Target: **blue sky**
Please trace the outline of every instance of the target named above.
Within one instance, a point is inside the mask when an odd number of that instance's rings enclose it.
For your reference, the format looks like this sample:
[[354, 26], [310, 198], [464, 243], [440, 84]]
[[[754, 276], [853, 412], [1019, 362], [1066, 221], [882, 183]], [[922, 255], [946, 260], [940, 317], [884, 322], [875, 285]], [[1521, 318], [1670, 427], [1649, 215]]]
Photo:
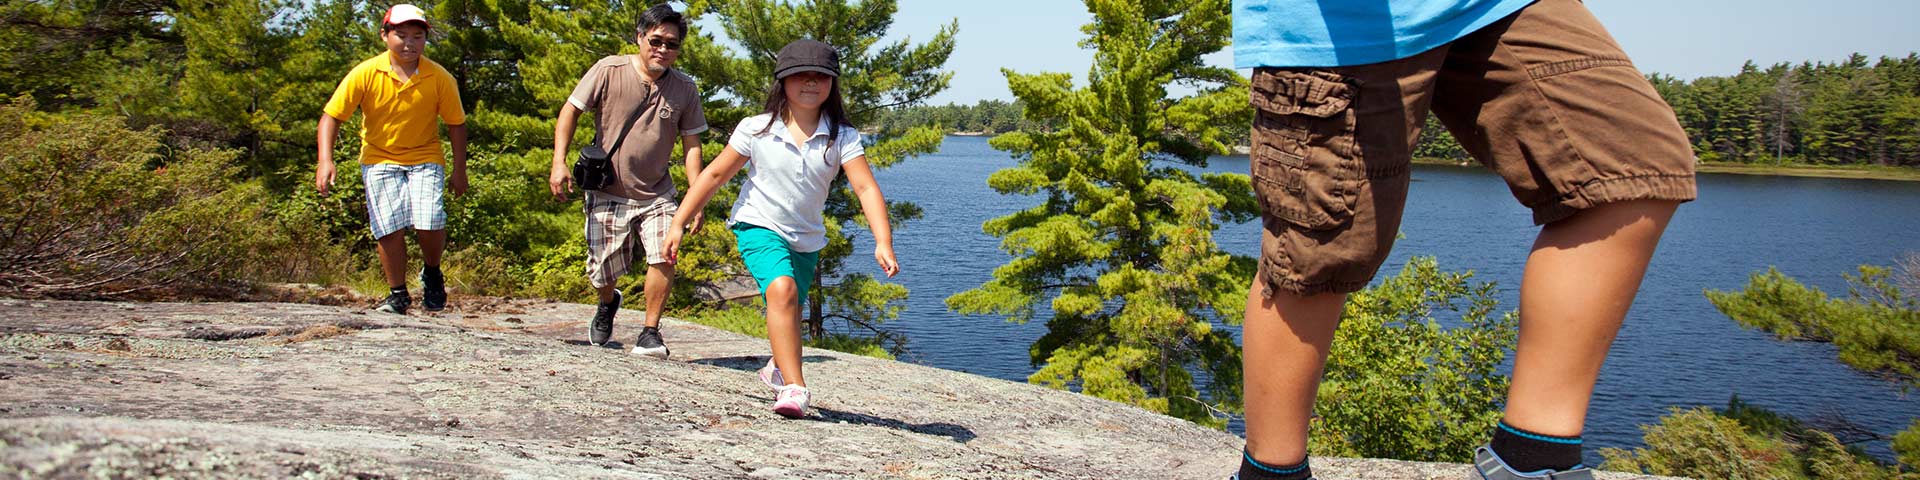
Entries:
[[[1749, 58], [1762, 65], [1780, 62], [1839, 61], [1855, 51], [1872, 57], [1901, 56], [1920, 50], [1920, 0], [1589, 0], [1588, 5], [1643, 70], [1685, 78], [1734, 74]], [[1027, 73], [1046, 71], [1065, 72], [1082, 79], [1091, 61], [1091, 51], [1079, 49], [1080, 27], [1091, 19], [1081, 2], [1066, 0], [899, 0], [899, 11], [887, 39], [911, 38], [921, 42], [946, 23], [958, 19], [959, 27], [956, 48], [946, 67], [955, 74], [949, 89], [933, 98], [930, 104], [972, 103], [985, 99], [1012, 100], [1000, 67]], [[1231, 65], [1230, 50], [1208, 57], [1215, 65]]]

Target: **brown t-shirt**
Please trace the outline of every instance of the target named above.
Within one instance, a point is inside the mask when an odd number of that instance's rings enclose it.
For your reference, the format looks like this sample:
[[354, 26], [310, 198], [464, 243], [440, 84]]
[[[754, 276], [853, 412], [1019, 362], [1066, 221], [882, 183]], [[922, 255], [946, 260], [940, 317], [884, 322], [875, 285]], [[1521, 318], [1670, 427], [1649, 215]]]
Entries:
[[[567, 100], [579, 110], [594, 113], [596, 138], [602, 148], [610, 148], [624, 135], [617, 151], [610, 151], [616, 180], [600, 192], [636, 201], [645, 201], [661, 196], [673, 196], [676, 190], [667, 169], [674, 160], [672, 153], [674, 143], [680, 136], [698, 134], [708, 129], [700, 101], [699, 91], [692, 78], [673, 68], [656, 81], [646, 79], [644, 64], [629, 55], [616, 55], [603, 58], [587, 71]], [[641, 115], [627, 128], [628, 121], [635, 114]]]

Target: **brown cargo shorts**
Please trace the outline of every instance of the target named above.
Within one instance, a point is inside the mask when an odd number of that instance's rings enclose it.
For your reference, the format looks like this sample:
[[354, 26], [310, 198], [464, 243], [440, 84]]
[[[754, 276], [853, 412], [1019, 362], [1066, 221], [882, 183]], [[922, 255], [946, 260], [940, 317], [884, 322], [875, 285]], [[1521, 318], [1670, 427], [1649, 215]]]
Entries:
[[1645, 199], [1686, 201], [1695, 198], [1694, 153], [1673, 112], [1583, 4], [1576, 0], [1542, 0], [1496, 23], [1446, 45], [1408, 58], [1361, 66], [1325, 68], [1258, 68], [1252, 77], [1251, 100], [1257, 112], [1253, 127], [1252, 180], [1264, 221], [1260, 272], [1265, 296], [1277, 289], [1299, 295], [1357, 291], [1370, 282], [1390, 251], [1400, 225], [1409, 186], [1411, 153], [1430, 108], [1467, 151], [1505, 179], [1513, 195], [1533, 212], [1534, 223], [1545, 225], [1603, 203]]

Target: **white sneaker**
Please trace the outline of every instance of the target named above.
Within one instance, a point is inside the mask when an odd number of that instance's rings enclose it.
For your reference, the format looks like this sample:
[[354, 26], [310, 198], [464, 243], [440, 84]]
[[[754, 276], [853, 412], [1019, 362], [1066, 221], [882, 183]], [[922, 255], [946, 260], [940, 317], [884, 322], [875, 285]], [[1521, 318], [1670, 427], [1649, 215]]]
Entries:
[[758, 371], [759, 378], [769, 387], [777, 391], [785, 384], [782, 374], [775, 364], [771, 356], [766, 365]]
[[806, 387], [798, 385], [788, 385], [780, 388], [774, 407], [774, 412], [788, 418], [802, 418], [806, 416], [806, 411], [810, 398], [810, 393]]

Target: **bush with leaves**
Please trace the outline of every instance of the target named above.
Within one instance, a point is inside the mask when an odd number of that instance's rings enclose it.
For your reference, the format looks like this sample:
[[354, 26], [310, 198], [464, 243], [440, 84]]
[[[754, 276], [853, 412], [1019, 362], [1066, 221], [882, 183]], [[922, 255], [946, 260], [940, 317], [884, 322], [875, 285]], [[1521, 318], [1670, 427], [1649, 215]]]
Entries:
[[21, 295], [114, 296], [154, 289], [216, 285], [261, 274], [268, 267], [299, 268], [339, 261], [327, 256], [326, 239], [298, 236], [314, 232], [283, 227], [264, 207], [267, 198], [260, 185], [235, 181], [234, 152], [227, 150], [167, 150], [160, 141], [164, 134], [158, 127], [129, 131], [120, 118], [86, 114], [48, 114], [37, 112], [34, 101], [23, 96], [0, 108], [0, 196], [9, 199], [0, 220], [0, 290]]
[[1736, 420], [1717, 415], [1707, 407], [1688, 410], [1675, 409], [1657, 425], [1644, 426], [1646, 447], [1629, 452], [1611, 447], [1600, 451], [1605, 460], [1602, 469], [1707, 479], [1780, 479], [1795, 478], [1776, 463], [1792, 457], [1787, 446], [1775, 440], [1754, 435]]
[[1601, 468], [1609, 470], [1709, 479], [1817, 479], [1908, 480], [1920, 479], [1920, 475], [1905, 470], [1910, 467], [1890, 467], [1879, 464], [1861, 450], [1842, 442], [1832, 434], [1809, 426], [1798, 421], [1743, 402], [1736, 395], [1725, 409], [1715, 410], [1702, 407], [1684, 410], [1676, 408], [1657, 425], [1642, 427], [1646, 447], [1629, 450], [1608, 447], [1599, 452], [1606, 459]]
[[[1495, 283], [1472, 281], [1472, 272], [1442, 272], [1432, 257], [1415, 257], [1396, 275], [1383, 279], [1379, 284], [1350, 296], [1332, 346], [1311, 422], [1313, 451], [1325, 455], [1429, 461], [1467, 461], [1501, 416], [1502, 400], [1511, 380], [1496, 370], [1515, 346], [1518, 315], [1496, 313]], [[1436, 313], [1447, 319], [1457, 319], [1457, 326], [1443, 326]]]

